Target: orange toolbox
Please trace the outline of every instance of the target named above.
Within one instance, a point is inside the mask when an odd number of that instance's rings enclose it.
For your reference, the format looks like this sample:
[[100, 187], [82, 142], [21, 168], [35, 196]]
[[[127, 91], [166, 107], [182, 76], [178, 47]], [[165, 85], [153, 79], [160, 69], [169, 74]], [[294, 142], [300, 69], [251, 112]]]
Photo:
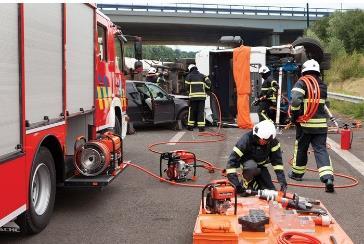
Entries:
[[[249, 215], [249, 210], [263, 210], [266, 216], [271, 218], [273, 216], [269, 216], [269, 203], [265, 200], [254, 197], [237, 197], [237, 208], [236, 215], [234, 215], [234, 206], [228, 209], [225, 214], [219, 214], [203, 213], [202, 205], [201, 207], [195, 225], [193, 235], [193, 244], [208, 244], [215, 243], [224, 244], [237, 243], [241, 244], [246, 243], [254, 243], [265, 244], [278, 243], [277, 241], [279, 236], [283, 231], [270, 219], [269, 223], [265, 225], [265, 231], [263, 232], [242, 231], [242, 226], [238, 221], [239, 217]], [[312, 230], [309, 228], [302, 231], [307, 233], [315, 237], [321, 241], [321, 243], [336, 243], [341, 244], [354, 243], [339, 225], [332, 217], [328, 211], [328, 215], [331, 219], [329, 226], [323, 226], [315, 225]], [[320, 203], [319, 208], [327, 209]], [[301, 231], [298, 229], [291, 229], [295, 231]]]

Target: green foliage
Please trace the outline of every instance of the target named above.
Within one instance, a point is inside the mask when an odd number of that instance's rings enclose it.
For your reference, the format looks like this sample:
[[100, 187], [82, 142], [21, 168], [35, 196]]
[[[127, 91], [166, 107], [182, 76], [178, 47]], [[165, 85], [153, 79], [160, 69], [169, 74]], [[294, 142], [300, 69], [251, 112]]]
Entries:
[[306, 36], [316, 39], [322, 43], [326, 50], [324, 51], [331, 53], [332, 58], [331, 65], [331, 69], [326, 74], [326, 80], [329, 82], [340, 82], [352, 78], [357, 78], [364, 77], [364, 10], [353, 10], [352, 11], [342, 12], [336, 12], [329, 16], [315, 22], [310, 28], [305, 31]]
[[352, 78], [357, 78], [364, 77], [364, 66], [363, 62], [364, 58], [363, 54], [360, 54], [354, 51], [354, 53], [352, 54], [343, 54], [335, 57], [332, 62], [331, 69], [327, 72], [325, 80], [329, 82], [339, 82]]
[[353, 11], [349, 11], [341, 13], [342, 12], [337, 12], [330, 17], [329, 24], [327, 30], [329, 37], [333, 37], [343, 41], [343, 43], [347, 52], [351, 53], [355, 50], [362, 52], [364, 51], [364, 11], [360, 10], [355, 10]]
[[[188, 52], [182, 51], [178, 49], [173, 50], [172, 48], [166, 46], [158, 45], [144, 45], [143, 48], [143, 59], [149, 59], [165, 61], [169, 60], [172, 61], [176, 59], [183, 58], [195, 58], [195, 56], [196, 52]], [[132, 47], [126, 47], [125, 50], [125, 56], [128, 57], [134, 57], [134, 52]]]
[[353, 10], [345, 12], [337, 12], [327, 17], [321, 19], [315, 22], [306, 32], [306, 34], [312, 32], [315, 34], [310, 36], [322, 41], [326, 44], [333, 42], [332, 46], [333, 45], [339, 45], [338, 39], [342, 42], [343, 47], [345, 48], [346, 52], [351, 53], [355, 51], [364, 52], [364, 10]]
[[356, 119], [360, 119], [363, 120], [364, 118], [364, 103], [357, 104], [349, 103], [351, 102], [346, 102], [335, 100], [330, 100], [330, 107], [332, 110], [342, 114], [345, 114]]

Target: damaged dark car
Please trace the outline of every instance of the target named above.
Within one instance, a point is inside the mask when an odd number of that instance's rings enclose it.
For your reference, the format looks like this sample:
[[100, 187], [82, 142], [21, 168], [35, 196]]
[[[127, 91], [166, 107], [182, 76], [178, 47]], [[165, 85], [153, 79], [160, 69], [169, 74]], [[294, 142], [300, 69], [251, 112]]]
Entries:
[[170, 95], [156, 84], [148, 82], [127, 80], [126, 85], [128, 106], [127, 111], [129, 118], [128, 134], [132, 134], [134, 131], [134, 126], [137, 127], [145, 125], [170, 124], [172, 129], [181, 129], [187, 125], [188, 113], [188, 102], [182, 99], [176, 98]]

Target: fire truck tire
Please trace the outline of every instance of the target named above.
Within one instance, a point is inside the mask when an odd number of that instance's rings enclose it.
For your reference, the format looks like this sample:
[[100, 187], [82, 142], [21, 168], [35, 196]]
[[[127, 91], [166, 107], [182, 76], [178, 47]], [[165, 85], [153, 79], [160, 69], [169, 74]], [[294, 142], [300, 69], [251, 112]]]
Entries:
[[31, 171], [31, 175], [29, 184], [28, 205], [28, 210], [17, 218], [16, 222], [20, 227], [21, 232], [24, 234], [33, 234], [38, 233], [46, 227], [50, 220], [54, 207], [56, 187], [56, 174], [53, 156], [49, 150], [45, 147], [41, 146], [35, 158]]

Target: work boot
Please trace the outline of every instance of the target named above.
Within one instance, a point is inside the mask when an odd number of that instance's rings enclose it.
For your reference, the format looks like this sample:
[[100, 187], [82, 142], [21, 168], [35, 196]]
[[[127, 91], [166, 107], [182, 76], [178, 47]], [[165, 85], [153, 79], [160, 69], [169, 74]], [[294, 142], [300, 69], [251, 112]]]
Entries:
[[187, 126], [187, 130], [192, 131], [193, 131], [193, 127], [191, 126]]
[[289, 172], [288, 175], [288, 177], [296, 181], [302, 181], [303, 180], [301, 175], [297, 174], [293, 172]]
[[205, 128], [203, 127], [199, 127], [199, 132], [204, 132], [205, 130]]
[[328, 179], [327, 181], [326, 179], [325, 186], [325, 191], [329, 193], [335, 192], [334, 191], [334, 186], [333, 181], [332, 179]]

